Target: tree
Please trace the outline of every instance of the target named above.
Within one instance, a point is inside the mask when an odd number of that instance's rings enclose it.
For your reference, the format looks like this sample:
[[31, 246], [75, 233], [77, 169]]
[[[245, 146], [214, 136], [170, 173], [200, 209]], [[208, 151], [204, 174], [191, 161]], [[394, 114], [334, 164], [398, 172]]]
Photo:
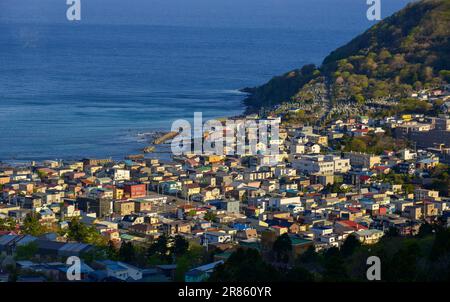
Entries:
[[78, 218], [73, 218], [69, 224], [69, 227], [66, 234], [69, 240], [100, 246], [107, 246], [107, 240], [93, 227], [89, 227], [82, 223]]
[[67, 234], [68, 238], [71, 240], [79, 242], [84, 242], [88, 236], [88, 231], [86, 226], [82, 223], [81, 223], [79, 219], [75, 218], [69, 223], [69, 226]]
[[422, 223], [420, 227], [417, 236], [421, 238], [422, 238], [432, 234], [434, 229], [432, 225], [428, 223]]
[[325, 251], [324, 256], [324, 265], [323, 280], [329, 282], [342, 282], [348, 280], [348, 275], [346, 271], [345, 263], [338, 249], [333, 247]]
[[356, 249], [360, 247], [361, 245], [360, 241], [353, 235], [349, 235], [345, 240], [341, 248], [341, 252], [344, 257], [349, 257], [354, 253]]
[[349, 144], [350, 145], [345, 146], [344, 150], [346, 151], [365, 152], [367, 148], [367, 145], [365, 141], [361, 139], [355, 138], [357, 139], [352, 139]]
[[217, 217], [217, 215], [210, 211], [209, 211], [204, 215], [204, 219], [211, 222], [215, 220]]
[[150, 257], [155, 256], [161, 261], [168, 263], [172, 263], [172, 258], [170, 254], [170, 250], [168, 247], [168, 239], [166, 235], [162, 235], [153, 243], [150, 246], [147, 251], [147, 255]]
[[31, 259], [37, 254], [38, 250], [38, 245], [34, 242], [30, 242], [29, 244], [17, 246], [16, 251], [16, 260], [29, 260]]
[[315, 249], [313, 245], [311, 245], [305, 252], [298, 257], [297, 262], [301, 264], [306, 263], [313, 263], [318, 261], [319, 260], [319, 256]]
[[87, 263], [89, 264], [97, 260], [107, 260], [105, 259], [112, 260], [110, 256], [106, 247], [100, 246], [94, 246], [94, 248], [82, 254], [81, 255], [81, 259]]
[[5, 219], [0, 219], [0, 231], [10, 231], [14, 230], [16, 226], [16, 222], [10, 217], [9, 217]]
[[413, 184], [406, 184], [402, 187], [404, 187], [404, 190], [406, 194], [410, 194], [414, 193], [415, 187]]
[[286, 277], [286, 281], [291, 282], [313, 282], [314, 280], [314, 275], [311, 273], [306, 269], [300, 266], [295, 266], [295, 267], [287, 272]]
[[122, 261], [132, 263], [136, 260], [136, 252], [132, 243], [130, 242], [123, 242], [119, 250], [119, 259]]
[[188, 251], [189, 247], [189, 243], [184, 237], [180, 235], [176, 235], [174, 239], [172, 250], [171, 252], [172, 252], [175, 257], [178, 257], [183, 255]]
[[182, 255], [176, 258], [176, 263], [177, 265], [175, 273], [175, 281], [184, 281], [184, 278], [187, 271], [192, 268], [200, 265], [204, 263], [204, 259], [205, 251], [202, 246], [193, 244], [191, 244], [188, 251]]
[[440, 70], [439, 73], [440, 77], [447, 82], [450, 82], [450, 70]]
[[28, 234], [34, 236], [39, 236], [45, 233], [45, 227], [40, 223], [39, 218], [40, 220], [40, 215], [36, 213], [30, 213], [25, 217], [23, 225], [22, 230], [25, 234]]
[[364, 96], [360, 94], [358, 94], [354, 96], [355, 101], [359, 104], [363, 104], [365, 101]]
[[342, 188], [342, 183], [335, 182], [334, 184], [327, 184], [325, 188], [325, 190], [331, 193], [346, 193], [350, 191], [352, 189], [346, 188]]
[[176, 261], [175, 281], [178, 282], [183, 282], [184, 280], [185, 273], [190, 269], [191, 265], [191, 260], [189, 256], [190, 255], [184, 255], [182, 256], [177, 258]]
[[277, 261], [285, 263], [289, 262], [290, 257], [292, 253], [292, 242], [288, 234], [285, 233], [277, 238], [274, 243], [273, 246], [273, 250], [275, 254]]
[[399, 232], [397, 228], [395, 227], [389, 227], [388, 231], [385, 234], [385, 238], [395, 237], [399, 236]]
[[416, 241], [413, 241], [412, 243], [402, 247], [394, 254], [387, 269], [387, 281], [417, 281], [418, 271], [417, 263], [420, 255], [420, 248]]
[[433, 179], [433, 183], [427, 187], [430, 189], [438, 190], [442, 195], [447, 196], [449, 195], [450, 187], [450, 166], [442, 164], [438, 164], [431, 172], [431, 175]]
[[233, 282], [237, 281], [244, 282], [275, 282], [281, 280], [281, 275], [274, 267], [264, 261], [258, 251], [250, 248], [246, 249], [238, 248], [228, 259], [224, 264], [217, 266], [211, 275], [209, 281], [216, 282]]
[[115, 242], [111, 241], [109, 241], [107, 246], [105, 247], [106, 249], [106, 253], [108, 257], [108, 259], [114, 260], [118, 259], [119, 255], [118, 255], [119, 253], [117, 248], [117, 244]]
[[449, 255], [450, 253], [450, 229], [439, 228], [436, 233], [436, 236], [433, 243], [430, 255], [430, 260], [434, 261], [438, 260], [441, 257], [445, 255]]

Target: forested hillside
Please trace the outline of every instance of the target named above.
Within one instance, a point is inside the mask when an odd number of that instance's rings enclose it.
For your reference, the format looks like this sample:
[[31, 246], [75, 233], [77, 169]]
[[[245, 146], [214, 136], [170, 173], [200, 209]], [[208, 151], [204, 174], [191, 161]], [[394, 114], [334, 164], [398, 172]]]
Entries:
[[378, 23], [362, 34], [343, 46], [337, 49], [327, 56], [320, 67], [309, 65], [274, 78], [260, 87], [243, 89], [251, 94], [244, 102], [248, 107], [248, 111], [255, 111], [262, 107], [268, 107], [285, 102], [311, 102], [320, 101], [324, 99], [331, 103], [346, 101], [351, 102], [363, 103], [370, 99], [402, 98], [407, 96], [411, 91], [429, 87], [434, 87], [450, 81], [450, 44], [449, 40], [450, 26], [450, 0], [424, 0], [410, 4], [395, 14]]

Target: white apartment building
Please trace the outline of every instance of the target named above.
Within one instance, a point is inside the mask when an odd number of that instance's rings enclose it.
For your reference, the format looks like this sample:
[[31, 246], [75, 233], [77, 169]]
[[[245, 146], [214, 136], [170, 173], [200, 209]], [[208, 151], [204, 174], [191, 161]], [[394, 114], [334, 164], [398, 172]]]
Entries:
[[230, 236], [229, 234], [222, 232], [207, 232], [203, 235], [202, 240], [202, 242], [205, 243], [222, 243], [231, 242], [232, 240], [231, 234]]
[[344, 159], [338, 156], [330, 155], [325, 156], [323, 155], [307, 155], [299, 157], [293, 160], [292, 165], [294, 168], [299, 170], [305, 173], [312, 174], [312, 173], [324, 175], [331, 175], [335, 173], [345, 173], [349, 171], [351, 167], [349, 159]]
[[125, 169], [114, 169], [114, 180], [119, 181], [126, 180], [130, 180], [130, 171]]
[[288, 197], [274, 198], [270, 198], [269, 201], [269, 206], [273, 207], [280, 208], [290, 205], [296, 204], [301, 205], [300, 197], [296, 196], [297, 197]]

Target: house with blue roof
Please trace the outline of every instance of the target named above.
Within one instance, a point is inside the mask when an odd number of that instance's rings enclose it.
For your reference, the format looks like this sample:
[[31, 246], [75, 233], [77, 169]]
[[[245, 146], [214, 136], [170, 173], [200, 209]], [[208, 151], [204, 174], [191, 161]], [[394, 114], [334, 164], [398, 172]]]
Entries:
[[143, 278], [143, 274], [142, 270], [136, 267], [126, 263], [118, 261], [106, 260], [99, 260], [94, 262], [93, 266], [99, 270], [102, 270], [106, 272], [106, 276], [116, 278], [125, 281], [138, 281]]
[[185, 275], [185, 282], [202, 282], [207, 281], [209, 277], [214, 270], [217, 266], [224, 263], [223, 259], [215, 262], [200, 266], [192, 269], [188, 271]]

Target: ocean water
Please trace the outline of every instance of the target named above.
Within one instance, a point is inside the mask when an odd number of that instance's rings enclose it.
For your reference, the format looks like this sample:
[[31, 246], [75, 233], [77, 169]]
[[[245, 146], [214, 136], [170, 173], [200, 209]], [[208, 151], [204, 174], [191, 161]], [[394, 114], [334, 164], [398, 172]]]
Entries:
[[[210, 14], [202, 21], [202, 11], [196, 11], [198, 18], [184, 19], [170, 14], [156, 25], [143, 22], [132, 22], [133, 16], [127, 16], [129, 22], [107, 22], [94, 16], [84, 22], [71, 23], [49, 18], [42, 20], [20, 19], [21, 14], [4, 1], [0, 15], [0, 161], [95, 157], [121, 158], [128, 154], [134, 154], [147, 143], [138, 140], [137, 133], [158, 130], [168, 130], [175, 119], [192, 119], [194, 112], [201, 111], [205, 119], [241, 114], [244, 109], [241, 102], [245, 96], [237, 89], [262, 84], [274, 76], [309, 63], [319, 64], [327, 54], [373, 24], [365, 20], [364, 1], [357, 5], [351, 5], [339, 12], [324, 12], [320, 5], [325, 6], [323, 0], [307, 1], [298, 19], [293, 16], [289, 6], [272, 11], [282, 22], [268, 19], [271, 9], [270, 4], [262, 9], [267, 14], [258, 14], [251, 19], [245, 19], [245, 10], [236, 22], [225, 14], [215, 18]], [[398, 10], [406, 1], [391, 2], [384, 13]], [[173, 18], [171, 25], [165, 24], [168, 18]], [[288, 24], [281, 18], [286, 13]], [[297, 2], [287, 1], [298, 6]]]

